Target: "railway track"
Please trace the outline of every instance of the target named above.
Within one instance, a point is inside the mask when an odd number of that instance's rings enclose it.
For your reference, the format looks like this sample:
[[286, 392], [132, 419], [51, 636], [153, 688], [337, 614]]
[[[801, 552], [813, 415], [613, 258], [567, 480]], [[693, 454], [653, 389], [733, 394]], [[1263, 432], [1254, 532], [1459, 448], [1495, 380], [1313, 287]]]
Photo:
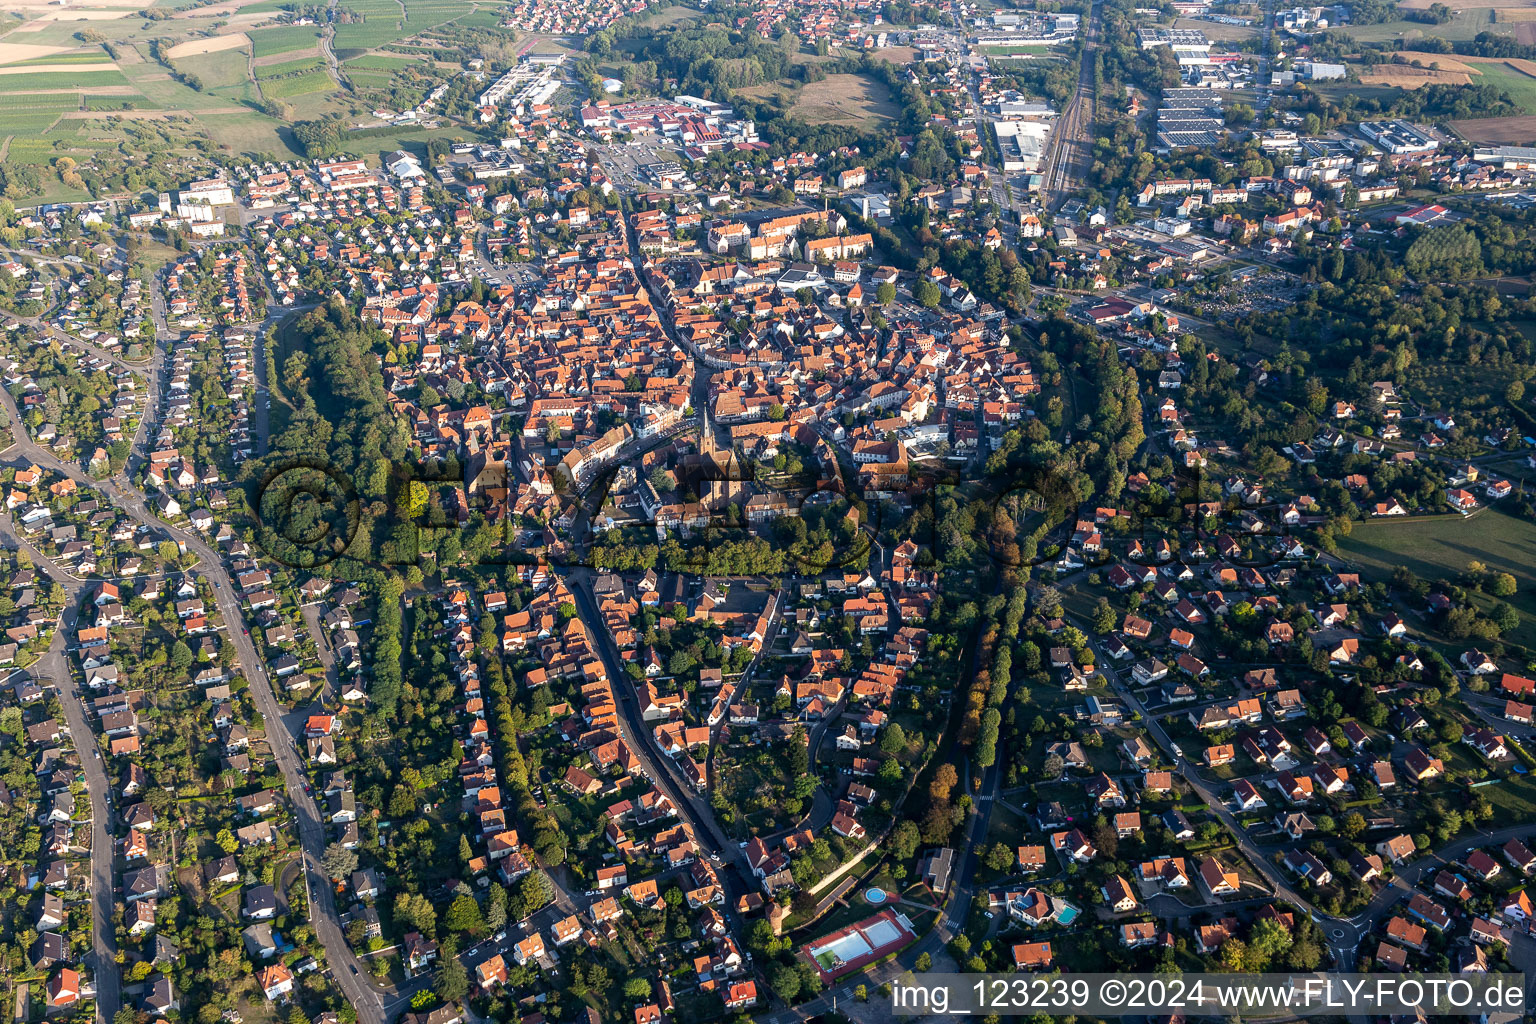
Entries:
[[1048, 207], [1055, 208], [1075, 188], [1086, 171], [1091, 151], [1088, 129], [1094, 119], [1093, 52], [1099, 38], [1101, 4], [1096, 2], [1091, 6], [1077, 89], [1052, 134], [1042, 184], [1042, 193]]

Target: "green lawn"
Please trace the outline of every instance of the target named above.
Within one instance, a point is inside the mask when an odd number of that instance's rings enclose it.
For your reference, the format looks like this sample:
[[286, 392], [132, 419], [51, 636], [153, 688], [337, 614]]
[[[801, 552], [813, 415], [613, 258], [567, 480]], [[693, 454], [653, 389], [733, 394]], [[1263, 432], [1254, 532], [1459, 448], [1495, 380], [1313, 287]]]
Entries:
[[224, 89], [247, 85], [247, 52], [243, 49], [231, 50], [180, 58], [173, 61], [176, 69], [184, 74], [194, 75], [204, 83], [205, 89]]
[[1512, 573], [1520, 584], [1518, 593], [1508, 601], [1522, 614], [1523, 623], [1508, 638], [1529, 647], [1536, 646], [1536, 524], [1513, 516], [1491, 506], [1469, 518], [1452, 515], [1417, 520], [1377, 520], [1355, 525], [1350, 537], [1340, 539], [1340, 552], [1372, 579], [1389, 579], [1398, 566], [1404, 566], [1423, 579], [1433, 581], [1452, 579], [1465, 570], [1469, 562], [1480, 561], [1491, 570]]
[[156, 109], [156, 105], [140, 93], [122, 95], [116, 94], [110, 95], [88, 94], [83, 97], [85, 109], [91, 111], [119, 111]]
[[198, 115], [198, 123], [216, 143], [229, 152], [245, 154], [272, 153], [283, 159], [303, 156], [295, 144], [290, 131], [283, 123], [251, 111], [233, 114]]
[[232, 105], [230, 96], [213, 91], [200, 92], [177, 80], [163, 67], [158, 64], [146, 62], [124, 66], [124, 72], [131, 83], [139, 89], [153, 106], [165, 109], [185, 110], [195, 112], [212, 107], [228, 107]]
[[1492, 10], [1484, 8], [1455, 11], [1450, 21], [1440, 25], [1432, 25], [1404, 20], [1368, 25], [1339, 25], [1337, 29], [1362, 42], [1383, 42], [1401, 39], [1408, 41], [1427, 38], [1442, 38], [1455, 41], [1472, 39], [1482, 31], [1513, 35], [1514, 25], [1507, 23], [1495, 23]]
[[1514, 574], [1524, 587], [1536, 586], [1536, 524], [1509, 515], [1495, 507], [1486, 509], [1471, 518], [1449, 515], [1417, 520], [1375, 520], [1355, 525], [1350, 537], [1341, 539], [1340, 546], [1350, 559], [1377, 576], [1389, 576], [1396, 567], [1402, 564], [1426, 579], [1444, 578], [1462, 572], [1470, 561], [1481, 561], [1489, 567]]
[[1506, 64], [1498, 63], [1478, 63], [1473, 66], [1482, 74], [1473, 78], [1473, 84], [1493, 86], [1507, 93], [1526, 115], [1536, 113], [1536, 78], [1527, 75]]

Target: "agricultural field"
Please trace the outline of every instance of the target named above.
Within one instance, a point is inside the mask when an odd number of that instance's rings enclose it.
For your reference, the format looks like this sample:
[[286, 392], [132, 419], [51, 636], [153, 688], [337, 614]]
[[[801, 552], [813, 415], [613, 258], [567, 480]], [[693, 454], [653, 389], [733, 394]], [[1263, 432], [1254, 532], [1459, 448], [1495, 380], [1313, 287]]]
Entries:
[[114, 68], [110, 70], [53, 70], [0, 74], [0, 94], [60, 91], [83, 91], [97, 88], [124, 87], [129, 83], [120, 70]]
[[1368, 69], [1362, 68], [1360, 73], [1361, 83], [1368, 85], [1384, 86], [1412, 90], [1429, 84], [1467, 85], [1473, 81], [1468, 72], [1389, 64], [1376, 66]]
[[[1530, 0], [1466, 0], [1466, 2], [1458, 2], [1457, 9], [1484, 9], [1505, 10], [1536, 7]], [[1403, 9], [1416, 10], [1429, 9], [1436, 0], [1400, 0], [1398, 6]]]
[[408, 0], [403, 4], [394, 0], [353, 0], [348, 7], [365, 15], [363, 24], [337, 24], [334, 43], [337, 49], [350, 52], [377, 48], [415, 36], [441, 25], [466, 19], [463, 23], [472, 27], [495, 28], [499, 23], [499, 16], [492, 11], [479, 8], [464, 0]]
[[349, 5], [350, 9], [362, 15], [365, 20], [361, 23], [337, 24], [333, 44], [339, 50], [364, 50], [385, 45], [404, 37], [407, 33], [404, 27], [405, 13], [403, 6], [396, 0], [354, 0]]
[[421, 61], [408, 58], [374, 54], [353, 58], [345, 62], [345, 68], [349, 73], [355, 70], [390, 72], [410, 69], [412, 68], [425, 69], [429, 66]]
[[259, 0], [253, 3], [242, 3], [229, 5], [238, 9], [241, 14], [276, 13], [287, 10], [290, 0]]
[[263, 95], [270, 98], [282, 99], [296, 96], [329, 91], [336, 88], [336, 83], [325, 70], [321, 69], [285, 78], [262, 82]]
[[363, 24], [346, 24], [337, 26], [334, 39], [334, 45], [338, 51], [362, 51], [383, 46], [401, 39], [406, 35], [402, 22], [375, 21]]
[[322, 59], [317, 57], [307, 57], [301, 59], [266, 65], [256, 66], [255, 71], [256, 77], [261, 80], [272, 79], [305, 72], [323, 69], [324, 63]]
[[54, 93], [29, 95], [0, 95], [0, 132], [26, 134], [42, 131], [54, 122], [62, 112], [80, 109], [80, 97], [75, 93]]
[[319, 46], [320, 30], [313, 26], [280, 26], [278, 27], [254, 30], [248, 33], [254, 48], [255, 58], [262, 58], [278, 54], [309, 50]]
[[85, 65], [111, 63], [110, 57], [102, 49], [93, 47], [88, 52], [56, 53], [6, 63], [6, 70], [44, 65]]
[[1452, 126], [1461, 137], [1471, 143], [1493, 145], [1531, 145], [1536, 142], [1536, 116], [1519, 116], [1506, 118], [1476, 119], [1452, 122]]
[[250, 40], [243, 32], [207, 38], [199, 38], [186, 41], [171, 48], [166, 55], [173, 60], [179, 60], [188, 57], [238, 49], [250, 49]]

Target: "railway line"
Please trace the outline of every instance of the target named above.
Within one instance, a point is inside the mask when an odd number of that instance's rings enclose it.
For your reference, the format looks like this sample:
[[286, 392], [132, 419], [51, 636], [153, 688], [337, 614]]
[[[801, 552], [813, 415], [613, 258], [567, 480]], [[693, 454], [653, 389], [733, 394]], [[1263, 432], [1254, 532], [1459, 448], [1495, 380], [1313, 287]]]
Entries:
[[1091, 8], [1086, 33], [1077, 88], [1052, 133], [1042, 181], [1042, 195], [1048, 208], [1055, 208], [1071, 192], [1077, 188], [1091, 161], [1091, 143], [1090, 130], [1095, 112], [1093, 52], [1100, 34], [1101, 2], [1095, 2]]

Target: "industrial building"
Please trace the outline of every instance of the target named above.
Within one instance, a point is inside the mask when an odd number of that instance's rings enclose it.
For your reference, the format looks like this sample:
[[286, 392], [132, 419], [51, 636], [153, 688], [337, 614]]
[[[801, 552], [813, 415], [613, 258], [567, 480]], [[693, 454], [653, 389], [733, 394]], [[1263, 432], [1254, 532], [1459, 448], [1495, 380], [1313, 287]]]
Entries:
[[1166, 89], [1157, 115], [1156, 148], [1164, 152], [1187, 147], [1216, 147], [1227, 130], [1219, 98], [1210, 89], [1194, 88]]
[[1493, 165], [1506, 170], [1536, 170], [1536, 147], [1508, 146], [1485, 146], [1474, 149], [1473, 159], [1480, 163]]
[[1043, 159], [1045, 144], [1051, 132], [1051, 126], [1041, 121], [1002, 120], [992, 123], [1002, 159], [1004, 173], [1033, 172], [1038, 169]]
[[1432, 152], [1438, 148], [1439, 142], [1424, 129], [1401, 119], [1396, 119], [1388, 121], [1361, 122], [1358, 128], [1364, 137], [1389, 153], [1398, 154], [1412, 154]]
[[1155, 25], [1138, 28], [1138, 38], [1141, 49], [1148, 50], [1161, 46], [1170, 46], [1180, 65], [1200, 65], [1210, 63], [1210, 42], [1203, 32], [1191, 29], [1176, 29]]

